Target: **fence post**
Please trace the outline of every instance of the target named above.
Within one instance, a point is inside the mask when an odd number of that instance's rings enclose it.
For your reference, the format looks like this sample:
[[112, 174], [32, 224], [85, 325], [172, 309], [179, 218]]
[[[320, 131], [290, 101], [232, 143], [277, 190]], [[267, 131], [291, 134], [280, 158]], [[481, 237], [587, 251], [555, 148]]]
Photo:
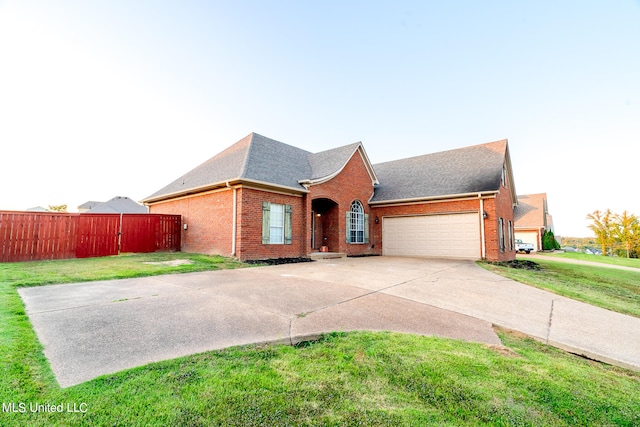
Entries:
[[123, 214], [121, 211], [120, 216], [120, 218], [118, 236], [118, 243], [117, 254], [120, 255], [121, 251], [121, 242], [122, 236], [123, 218]]

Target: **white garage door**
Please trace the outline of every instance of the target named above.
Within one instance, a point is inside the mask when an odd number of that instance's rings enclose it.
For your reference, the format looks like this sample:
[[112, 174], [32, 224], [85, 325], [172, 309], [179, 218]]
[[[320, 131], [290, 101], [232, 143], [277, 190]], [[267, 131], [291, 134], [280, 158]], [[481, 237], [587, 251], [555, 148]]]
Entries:
[[390, 256], [440, 257], [477, 259], [481, 258], [480, 243], [479, 217], [477, 213], [397, 217], [383, 217], [383, 254]]

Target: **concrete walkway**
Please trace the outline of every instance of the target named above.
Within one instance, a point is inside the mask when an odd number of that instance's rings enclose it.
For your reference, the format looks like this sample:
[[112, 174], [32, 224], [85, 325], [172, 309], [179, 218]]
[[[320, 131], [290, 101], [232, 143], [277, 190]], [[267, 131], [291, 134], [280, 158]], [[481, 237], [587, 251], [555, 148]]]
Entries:
[[501, 344], [491, 324], [520, 331], [550, 343], [593, 358], [640, 370], [640, 319], [600, 309], [505, 279], [466, 261], [380, 257], [343, 259], [265, 267], [19, 289], [28, 313], [60, 385], [66, 387], [106, 374], [152, 362], [235, 345], [268, 342], [294, 343], [316, 337], [325, 331], [386, 330], [447, 337], [495, 345]]

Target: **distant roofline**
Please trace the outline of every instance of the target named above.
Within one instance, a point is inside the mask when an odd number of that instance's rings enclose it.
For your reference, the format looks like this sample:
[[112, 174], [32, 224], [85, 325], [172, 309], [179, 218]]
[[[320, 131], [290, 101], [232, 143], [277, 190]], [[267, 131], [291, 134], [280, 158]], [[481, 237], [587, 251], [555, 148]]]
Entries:
[[516, 197], [520, 198], [542, 198], [546, 199], [547, 197], [547, 193], [545, 192], [541, 193], [537, 193], [525, 194], [521, 194]]

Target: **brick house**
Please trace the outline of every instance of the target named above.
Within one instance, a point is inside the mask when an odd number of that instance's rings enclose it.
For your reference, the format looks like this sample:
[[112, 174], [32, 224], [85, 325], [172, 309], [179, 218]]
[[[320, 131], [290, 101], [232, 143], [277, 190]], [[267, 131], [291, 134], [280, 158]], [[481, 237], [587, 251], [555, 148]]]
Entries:
[[371, 254], [499, 260], [514, 260], [514, 209], [517, 204], [507, 140], [372, 165], [361, 142], [317, 153], [312, 153], [253, 133], [143, 200], [151, 213], [181, 214], [184, 222], [182, 239], [184, 251], [230, 255], [243, 260], [306, 256], [321, 249], [351, 255]]
[[552, 217], [548, 212], [547, 193], [538, 193], [540, 194], [519, 195], [518, 198], [519, 203], [514, 212], [515, 230], [515, 238], [521, 240], [525, 243], [530, 243], [534, 245], [536, 251], [542, 250], [542, 239], [545, 231], [553, 231], [553, 224]]

